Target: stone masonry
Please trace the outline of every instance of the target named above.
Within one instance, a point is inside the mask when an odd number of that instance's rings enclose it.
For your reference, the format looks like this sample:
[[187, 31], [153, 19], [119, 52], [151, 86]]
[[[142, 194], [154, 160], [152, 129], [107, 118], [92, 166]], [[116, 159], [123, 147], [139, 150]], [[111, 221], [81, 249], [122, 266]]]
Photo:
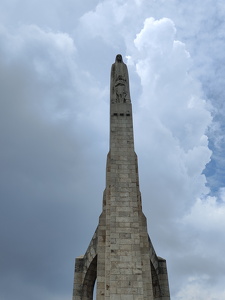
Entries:
[[107, 157], [106, 176], [106, 186], [103, 197], [103, 209], [99, 219], [99, 223], [85, 255], [76, 258], [73, 296], [73, 300], [89, 300], [93, 299], [93, 292], [95, 281], [97, 281], [96, 288], [96, 300], [170, 300], [166, 261], [157, 256], [150, 239], [147, 230], [146, 218], [142, 212], [141, 197], [139, 189], [139, 182], [137, 158], [134, 147], [132, 112], [132, 106], [130, 98], [128, 73], [127, 67], [123, 62], [121, 55], [117, 55], [116, 60], [111, 69], [110, 106], [110, 149]]

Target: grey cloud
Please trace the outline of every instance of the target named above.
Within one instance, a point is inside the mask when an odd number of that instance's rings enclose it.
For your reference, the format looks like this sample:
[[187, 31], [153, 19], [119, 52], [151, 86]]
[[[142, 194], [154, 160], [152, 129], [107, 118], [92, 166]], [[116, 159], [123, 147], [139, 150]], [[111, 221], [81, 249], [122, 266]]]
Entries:
[[[74, 262], [74, 258], [85, 250], [95, 229], [101, 209], [102, 195], [105, 182], [105, 162], [108, 149], [108, 92], [110, 66], [117, 52], [130, 55], [134, 48], [133, 41], [143, 26], [143, 21], [150, 16], [159, 19], [166, 16], [174, 22], [176, 29], [175, 39], [183, 42], [190, 53], [192, 62], [191, 75], [201, 81], [204, 97], [209, 99], [215, 109], [215, 120], [219, 125], [208, 133], [212, 144], [214, 169], [210, 184], [217, 189], [223, 184], [222, 160], [223, 152], [223, 94], [223, 52], [224, 12], [222, 2], [206, 1], [203, 7], [201, 1], [190, 2], [170, 1], [151, 1], [145, 2], [129, 1], [128, 7], [119, 1], [73, 2], [69, 1], [47, 1], [44, 6], [38, 2], [1, 2], [0, 79], [1, 94], [0, 101], [1, 170], [1, 208], [0, 212], [1, 264], [0, 296], [5, 299], [71, 299]], [[223, 299], [222, 267], [223, 241], [220, 230], [215, 229], [214, 238], [196, 226], [186, 224], [182, 227], [179, 223], [181, 216], [189, 212], [195, 201], [193, 196], [208, 192], [204, 187], [204, 175], [188, 180], [180, 175], [176, 156], [166, 165], [160, 160], [156, 145], [161, 145], [161, 156], [172, 155], [176, 149], [171, 146], [169, 137], [152, 131], [154, 112], [144, 111], [140, 97], [141, 84], [133, 66], [129, 66], [134, 115], [136, 148], [139, 159], [140, 179], [144, 211], [148, 219], [150, 235], [158, 253], [167, 258], [173, 299], [191, 299], [194, 287], [196, 296], [201, 291], [207, 290], [210, 299], [211, 291], [217, 291], [214, 298]], [[207, 124], [196, 122], [193, 131], [184, 142], [188, 147], [192, 141], [193, 147]], [[103, 9], [95, 23], [90, 23], [87, 12], [96, 12], [95, 6], [103, 3]], [[112, 10], [112, 2], [119, 9], [114, 11], [114, 21], [108, 17], [108, 10]], [[169, 126], [173, 113], [173, 109], [164, 118], [165, 124]], [[182, 137], [182, 129], [178, 134], [176, 121], [171, 131]], [[87, 26], [100, 30], [93, 37]], [[160, 104], [162, 108], [161, 113], [170, 105], [169, 101]], [[201, 279], [204, 273], [213, 280], [209, 286], [208, 279]], [[201, 244], [202, 250], [197, 252], [196, 241]], [[204, 262], [212, 258], [215, 266]], [[200, 278], [190, 281], [194, 273]], [[151, 94], [153, 81], [148, 87]], [[109, 25], [104, 27], [103, 18]], [[209, 158], [201, 157], [203, 163]], [[86, 27], [80, 24], [86, 20]], [[216, 239], [220, 240], [215, 248]], [[206, 258], [201, 257], [203, 250]], [[173, 91], [169, 96], [173, 100]], [[202, 110], [196, 110], [197, 116]], [[179, 163], [185, 165], [182, 158]], [[212, 211], [218, 211], [216, 205]], [[162, 144], [160, 138], [165, 138]], [[216, 275], [215, 268], [219, 270]]]
[[[52, 76], [53, 69], [65, 51], [56, 48], [55, 52], [47, 42], [49, 53], [55, 53], [55, 62], [49, 62], [46, 45], [39, 35], [39, 41], [30, 39], [31, 44], [27, 42], [24, 36], [18, 36], [24, 40], [22, 55], [11, 56], [6, 64], [4, 55], [1, 59], [1, 109], [0, 113], [1, 125], [0, 131], [1, 141], [1, 153], [0, 157], [1, 167], [1, 205], [0, 216], [1, 230], [0, 234], [1, 244], [1, 295], [7, 299], [14, 298], [21, 299], [32, 297], [32, 299], [48, 299], [56, 294], [69, 294], [72, 288], [73, 266], [75, 254], [74, 249], [80, 252], [84, 249], [80, 245], [76, 245], [76, 240], [82, 241], [80, 225], [84, 217], [90, 218], [91, 214], [95, 214], [97, 219], [101, 201], [94, 209], [89, 206], [92, 201], [100, 196], [96, 192], [88, 193], [95, 187], [96, 179], [86, 188], [85, 183], [96, 177], [92, 161], [94, 158], [92, 152], [88, 152], [88, 147], [93, 147], [93, 143], [101, 149], [100, 141], [89, 135], [87, 128], [89, 122], [84, 123], [76, 106], [83, 105], [83, 101], [79, 102], [80, 86], [76, 87], [76, 75], [71, 81], [71, 73], [66, 61], [61, 63], [61, 67], [69, 71], [55, 74], [57, 81]], [[34, 63], [38, 56], [45, 67], [50, 66], [51, 69], [45, 72], [45, 78], [40, 78]], [[76, 103], [70, 109], [74, 112], [58, 119], [58, 113], [68, 108], [72, 97]], [[100, 156], [95, 161], [103, 170], [105, 164], [101, 161]], [[72, 89], [74, 93], [68, 93], [69, 99], [63, 99], [62, 94]], [[82, 234], [87, 235], [83, 241], [88, 243], [88, 233], [85, 228]], [[94, 122], [90, 131], [95, 132]], [[26, 50], [28, 59], [24, 60]], [[101, 182], [105, 182], [102, 174]], [[39, 51], [34, 50], [38, 45]], [[37, 296], [30, 296], [36, 292]], [[14, 42], [14, 47], [19, 46]], [[14, 285], [14, 290], [9, 286]], [[15, 41], [12, 36], [11, 42]], [[10, 285], [6, 278], [11, 281]]]

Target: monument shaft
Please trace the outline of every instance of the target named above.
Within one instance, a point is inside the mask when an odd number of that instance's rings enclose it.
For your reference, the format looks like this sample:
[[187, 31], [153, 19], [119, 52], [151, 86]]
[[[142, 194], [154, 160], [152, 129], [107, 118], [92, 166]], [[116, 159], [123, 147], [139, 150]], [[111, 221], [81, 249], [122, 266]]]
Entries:
[[132, 107], [130, 99], [129, 82], [127, 67], [123, 62], [121, 55], [117, 55], [116, 62], [112, 65], [111, 74], [110, 101], [110, 149], [107, 157], [106, 178], [106, 187], [103, 197], [103, 210], [100, 216], [98, 226], [91, 242], [84, 256], [78, 257], [76, 260], [75, 268], [74, 291], [73, 300], [84, 300], [93, 299], [93, 288], [96, 279], [97, 281], [96, 290], [97, 300], [151, 300], [155, 299], [170, 300], [166, 263], [164, 259], [157, 257], [147, 232], [147, 226], [146, 219], [142, 211], [141, 200], [141, 195], [139, 189], [139, 182], [137, 158], [134, 149], [133, 127], [132, 114]]

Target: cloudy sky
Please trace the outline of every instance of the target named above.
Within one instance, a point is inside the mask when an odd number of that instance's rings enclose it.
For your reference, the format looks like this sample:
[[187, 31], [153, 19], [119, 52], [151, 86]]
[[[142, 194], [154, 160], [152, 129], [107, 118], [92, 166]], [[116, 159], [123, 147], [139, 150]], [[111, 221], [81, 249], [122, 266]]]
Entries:
[[144, 212], [148, 220], [148, 230], [158, 255], [167, 259], [171, 296], [171, 300], [225, 300], [225, 260], [224, 256], [225, 240], [225, 137], [225, 2], [221, 0], [84, 0], [1, 0], [0, 7], [0, 137], [1, 141], [0, 162], [0, 300], [7, 300], [71, 300], [73, 283], [74, 258], [84, 253], [97, 226], [102, 204], [102, 195], [105, 185], [105, 170], [106, 156], [109, 149], [109, 82], [111, 65], [118, 53], [122, 54], [129, 70], [131, 94], [134, 116], [135, 146], [139, 161], [140, 182]]

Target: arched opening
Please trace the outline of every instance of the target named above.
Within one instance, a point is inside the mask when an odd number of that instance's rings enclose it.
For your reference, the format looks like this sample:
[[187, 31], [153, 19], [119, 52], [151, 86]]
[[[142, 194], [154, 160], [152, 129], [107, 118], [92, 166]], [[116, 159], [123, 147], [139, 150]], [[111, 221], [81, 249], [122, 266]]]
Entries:
[[97, 296], [96, 294], [97, 292], [97, 280], [96, 280], [94, 285], [93, 294], [93, 300], [96, 300]]
[[82, 296], [82, 300], [93, 300], [94, 298], [94, 288], [96, 280], [97, 274], [97, 254], [90, 264], [85, 276], [83, 284]]
[[153, 262], [150, 262], [151, 266], [152, 283], [153, 289], [153, 294], [155, 299], [156, 297], [156, 299], [161, 296], [160, 287], [159, 283], [158, 276], [154, 267], [152, 263]]

